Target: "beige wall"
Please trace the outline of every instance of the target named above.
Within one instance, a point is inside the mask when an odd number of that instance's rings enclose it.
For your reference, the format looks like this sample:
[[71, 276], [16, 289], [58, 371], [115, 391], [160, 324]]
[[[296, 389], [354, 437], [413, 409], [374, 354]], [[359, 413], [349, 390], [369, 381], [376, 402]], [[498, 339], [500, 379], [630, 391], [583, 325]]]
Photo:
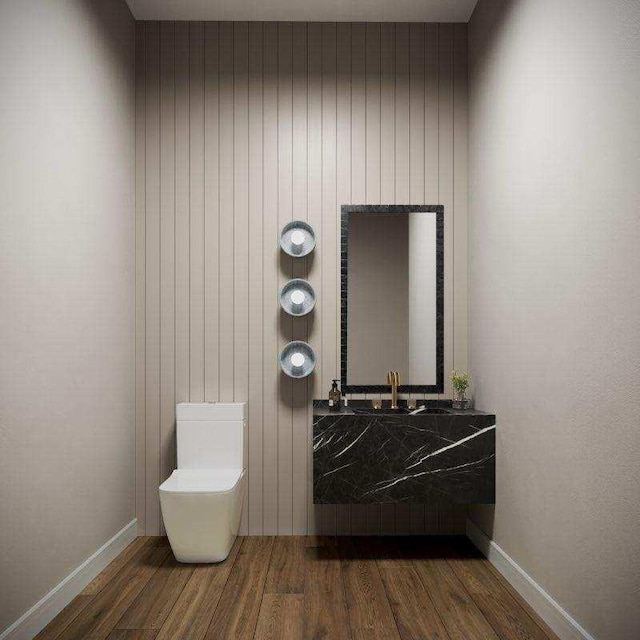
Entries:
[[[464, 512], [416, 507], [312, 506], [310, 399], [325, 397], [339, 370], [339, 204], [352, 203], [443, 203], [446, 213], [445, 369], [466, 368], [467, 142], [467, 25], [224, 23], [166, 23], [137, 24], [137, 249], [138, 255], [137, 320], [137, 514], [147, 533], [158, 533], [161, 523], [157, 486], [174, 469], [174, 406], [177, 401], [249, 400], [248, 489], [241, 530], [253, 533], [452, 531], [464, 526]], [[313, 317], [293, 320], [278, 313], [277, 290], [289, 276], [308, 276], [319, 297]], [[294, 382], [280, 376], [276, 353], [290, 338], [308, 339], [318, 354], [318, 366], [312, 379]], [[318, 246], [311, 258], [295, 261], [279, 254], [278, 231], [291, 218], [306, 218], [316, 229]]]
[[394, 214], [377, 215], [356, 213], [349, 216], [348, 289], [348, 360], [347, 381], [353, 385], [386, 384], [387, 374], [390, 370], [399, 371], [403, 384], [408, 384], [409, 368], [408, 348], [409, 339], [409, 216]]
[[638, 282], [640, 271], [640, 4], [636, 1], [558, 0], [480, 1], [470, 25], [470, 355], [478, 406], [497, 413], [497, 508], [478, 510], [473, 517], [498, 544], [598, 640], [625, 640], [640, 637], [640, 544], [637, 537], [640, 518], [640, 298]]
[[134, 517], [134, 302], [134, 24], [125, 2], [32, 0], [0, 3], [0, 309], [0, 466], [3, 474], [0, 507], [0, 631], [8, 626]]

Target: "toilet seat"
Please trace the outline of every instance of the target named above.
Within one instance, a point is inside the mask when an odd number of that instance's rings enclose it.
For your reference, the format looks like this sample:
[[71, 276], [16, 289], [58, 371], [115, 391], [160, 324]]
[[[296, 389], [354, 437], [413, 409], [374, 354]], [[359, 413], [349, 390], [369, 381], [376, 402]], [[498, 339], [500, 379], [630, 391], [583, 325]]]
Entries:
[[222, 493], [232, 491], [236, 486], [240, 480], [243, 474], [242, 470], [228, 469], [215, 470], [211, 469], [176, 469], [166, 481], [160, 486], [160, 490], [169, 493]]

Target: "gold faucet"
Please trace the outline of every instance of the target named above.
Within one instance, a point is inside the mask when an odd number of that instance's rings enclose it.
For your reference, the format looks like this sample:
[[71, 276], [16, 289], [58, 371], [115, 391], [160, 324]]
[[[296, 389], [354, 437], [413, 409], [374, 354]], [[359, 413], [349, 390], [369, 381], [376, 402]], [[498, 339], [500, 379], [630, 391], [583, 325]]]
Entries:
[[389, 385], [391, 386], [392, 399], [391, 404], [392, 409], [398, 409], [398, 387], [400, 382], [399, 375], [398, 371], [389, 371], [387, 375]]

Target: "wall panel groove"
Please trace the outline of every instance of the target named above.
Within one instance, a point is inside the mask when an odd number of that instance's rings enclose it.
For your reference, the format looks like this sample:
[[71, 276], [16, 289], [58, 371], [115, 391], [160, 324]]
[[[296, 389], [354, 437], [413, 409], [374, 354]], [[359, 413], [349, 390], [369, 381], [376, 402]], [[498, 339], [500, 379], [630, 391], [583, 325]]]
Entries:
[[[463, 511], [446, 506], [312, 505], [311, 398], [324, 396], [339, 368], [339, 206], [351, 203], [445, 204], [446, 278], [445, 360], [447, 369], [466, 366], [467, 131], [466, 25], [411, 24], [167, 22], [139, 24], [137, 31], [136, 195], [137, 307], [136, 503], [141, 527], [150, 535], [162, 530], [156, 487], [172, 470], [175, 459], [175, 402], [248, 400], [247, 488], [241, 530], [250, 534], [286, 534], [431, 533], [461, 530]], [[308, 340], [317, 352], [318, 366], [311, 379], [296, 382], [281, 376], [277, 363], [278, 350], [290, 339]], [[319, 296], [314, 315], [293, 319], [280, 313], [277, 298], [278, 289], [290, 277], [308, 277]], [[319, 247], [308, 259], [295, 260], [279, 254], [278, 231], [290, 219], [307, 219], [316, 229]]]

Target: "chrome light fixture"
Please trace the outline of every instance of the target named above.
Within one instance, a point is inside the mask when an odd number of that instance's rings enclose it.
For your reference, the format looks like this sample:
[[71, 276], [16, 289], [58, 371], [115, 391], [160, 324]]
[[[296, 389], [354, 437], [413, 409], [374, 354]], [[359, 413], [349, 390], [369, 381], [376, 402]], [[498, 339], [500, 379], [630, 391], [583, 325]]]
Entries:
[[287, 313], [294, 316], [303, 316], [311, 312], [314, 308], [316, 299], [314, 290], [310, 283], [303, 279], [292, 279], [285, 284], [281, 290], [279, 296], [280, 307]]
[[302, 341], [291, 341], [282, 348], [278, 357], [280, 366], [283, 372], [288, 376], [294, 378], [304, 378], [311, 374], [315, 368], [316, 360], [315, 354], [310, 345]]
[[316, 242], [315, 233], [310, 225], [303, 221], [293, 221], [284, 226], [280, 236], [280, 245], [282, 250], [289, 255], [293, 257], [303, 257], [312, 252], [315, 247]]

